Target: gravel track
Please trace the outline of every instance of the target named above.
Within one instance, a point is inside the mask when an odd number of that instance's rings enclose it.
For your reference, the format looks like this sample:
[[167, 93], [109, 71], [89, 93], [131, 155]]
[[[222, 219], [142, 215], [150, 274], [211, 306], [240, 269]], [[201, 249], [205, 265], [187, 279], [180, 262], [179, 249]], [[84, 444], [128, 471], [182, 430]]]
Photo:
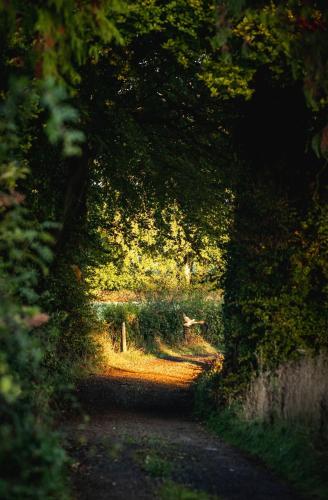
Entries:
[[[132, 370], [111, 368], [101, 375], [91, 377], [81, 382], [79, 389], [80, 401], [89, 415], [89, 421], [85, 423], [80, 419], [73, 419], [66, 423], [63, 428], [69, 452], [73, 458], [72, 477], [75, 498], [79, 500], [132, 500], [136, 499], [189, 500], [205, 499], [294, 500], [303, 498], [263, 466], [225, 443], [192, 418], [192, 383], [202, 370], [207, 368], [213, 357], [205, 356], [180, 356], [175, 358], [147, 360], [147, 366]], [[184, 485], [185, 490], [165, 490], [162, 485]]]

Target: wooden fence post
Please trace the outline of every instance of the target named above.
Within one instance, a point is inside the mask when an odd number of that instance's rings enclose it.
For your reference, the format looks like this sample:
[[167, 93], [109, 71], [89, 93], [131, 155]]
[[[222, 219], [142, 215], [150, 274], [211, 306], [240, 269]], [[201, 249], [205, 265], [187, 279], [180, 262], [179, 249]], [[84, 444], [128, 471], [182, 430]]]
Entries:
[[126, 332], [126, 327], [125, 322], [122, 323], [121, 336], [121, 352], [127, 352]]
[[184, 339], [187, 343], [188, 342], [191, 340], [191, 330], [190, 326], [184, 325], [183, 326]]

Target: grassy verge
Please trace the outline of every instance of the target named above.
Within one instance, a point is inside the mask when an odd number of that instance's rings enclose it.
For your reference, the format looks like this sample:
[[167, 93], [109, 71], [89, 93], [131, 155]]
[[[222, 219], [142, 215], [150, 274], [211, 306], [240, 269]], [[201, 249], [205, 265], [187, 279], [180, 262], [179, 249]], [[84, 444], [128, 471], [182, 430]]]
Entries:
[[226, 441], [259, 458], [268, 466], [282, 477], [288, 480], [301, 492], [322, 499], [328, 499], [328, 452], [327, 444], [314, 435], [312, 431], [304, 426], [284, 422], [268, 423], [244, 420], [239, 414], [237, 410], [227, 409], [220, 412], [213, 412], [207, 416], [207, 423], [211, 430], [223, 437]]

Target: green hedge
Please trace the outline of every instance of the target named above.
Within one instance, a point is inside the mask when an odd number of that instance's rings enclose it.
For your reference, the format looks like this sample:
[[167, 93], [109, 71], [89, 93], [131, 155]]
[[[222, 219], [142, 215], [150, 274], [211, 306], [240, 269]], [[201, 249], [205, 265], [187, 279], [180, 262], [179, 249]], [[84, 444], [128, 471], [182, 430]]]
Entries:
[[183, 340], [183, 328], [182, 315], [183, 313], [192, 318], [205, 320], [208, 324], [208, 330], [204, 336], [206, 340], [215, 345], [222, 347], [223, 332], [222, 319], [222, 303], [217, 301], [201, 299], [197, 297], [185, 300], [160, 300], [137, 303], [95, 303], [98, 318], [108, 324], [109, 331], [114, 343], [118, 341], [120, 329], [123, 321], [127, 322], [126, 323], [129, 340], [137, 346], [142, 346], [151, 347], [154, 343], [155, 339], [158, 338], [170, 344], [177, 344]]

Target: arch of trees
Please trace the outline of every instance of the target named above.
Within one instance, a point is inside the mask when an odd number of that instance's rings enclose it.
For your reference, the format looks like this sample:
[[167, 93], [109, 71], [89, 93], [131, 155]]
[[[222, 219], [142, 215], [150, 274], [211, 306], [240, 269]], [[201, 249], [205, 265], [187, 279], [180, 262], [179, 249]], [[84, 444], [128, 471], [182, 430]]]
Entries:
[[51, 420], [74, 377], [75, 367], [81, 365], [93, 348], [88, 339], [92, 317], [88, 307], [88, 271], [107, 253], [115, 260], [115, 250], [104, 243], [99, 227], [111, 234], [119, 220], [121, 233], [128, 239], [130, 223], [137, 215], [151, 213], [161, 239], [169, 232], [162, 212], [176, 206], [183, 215], [181, 224], [190, 253], [197, 256], [205, 239], [214, 243], [226, 260], [226, 271], [215, 278], [225, 291], [224, 319], [225, 323], [226, 357], [222, 394], [239, 394], [254, 372], [292, 358], [327, 347], [327, 277], [328, 273], [327, 170], [328, 140], [327, 9], [324, 1], [247, 1], [191, 0], [127, 2], [123, 0], [22, 2], [0, 1], [0, 101], [0, 182], [0, 402], [1, 406], [0, 451], [1, 469], [0, 496], [7, 498], [44, 498], [64, 489], [62, 476], [65, 457], [55, 434], [49, 431]]

